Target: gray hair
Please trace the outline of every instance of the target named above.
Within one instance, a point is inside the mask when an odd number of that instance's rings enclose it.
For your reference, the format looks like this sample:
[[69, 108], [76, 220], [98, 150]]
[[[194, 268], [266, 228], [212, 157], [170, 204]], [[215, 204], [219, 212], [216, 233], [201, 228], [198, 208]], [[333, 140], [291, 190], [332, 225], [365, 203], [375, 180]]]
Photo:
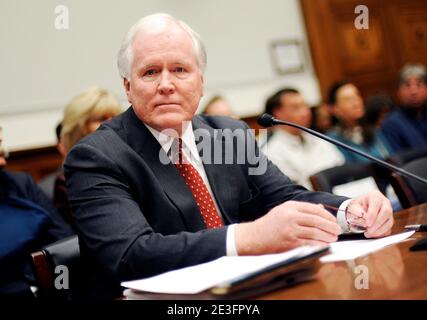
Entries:
[[422, 81], [426, 84], [427, 84], [427, 75], [426, 68], [421, 64], [405, 64], [400, 73], [399, 81], [399, 85], [401, 85], [405, 83], [410, 77], [414, 77], [414, 76]]
[[190, 27], [184, 22], [168, 14], [162, 13], [156, 13], [142, 18], [129, 29], [122, 42], [117, 57], [117, 62], [119, 73], [122, 78], [130, 79], [130, 72], [133, 61], [133, 50], [132, 45], [137, 33], [149, 24], [163, 22], [168, 22], [177, 25], [187, 32], [191, 38], [197, 60], [198, 66], [203, 74], [205, 70], [207, 61], [207, 57], [205, 47], [199, 35]]

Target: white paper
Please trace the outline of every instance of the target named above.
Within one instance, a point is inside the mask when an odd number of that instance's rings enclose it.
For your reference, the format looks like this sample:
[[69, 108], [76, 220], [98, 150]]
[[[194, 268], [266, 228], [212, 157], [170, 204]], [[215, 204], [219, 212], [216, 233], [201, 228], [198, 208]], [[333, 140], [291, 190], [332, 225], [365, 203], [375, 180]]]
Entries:
[[365, 240], [345, 241], [333, 243], [330, 246], [331, 254], [321, 257], [320, 261], [324, 263], [330, 262], [350, 260], [363, 256], [392, 244], [397, 243], [406, 239], [410, 237], [416, 231], [409, 231], [391, 236], [390, 236], [379, 239], [370, 240]]
[[291, 258], [303, 256], [310, 254], [318, 250], [318, 247], [308, 246], [304, 246], [283, 253], [277, 254], [254, 256], [238, 256], [222, 257], [211, 262], [172, 271], [156, 276], [134, 281], [122, 282], [121, 286], [135, 290], [156, 293], [183, 294], [196, 294], [220, 284], [225, 283], [237, 278], [277, 263], [282, 262]]
[[373, 177], [368, 177], [353, 181], [343, 184], [332, 187], [332, 193], [337, 195], [349, 197], [354, 198], [358, 197], [370, 191], [378, 190], [378, 187]]

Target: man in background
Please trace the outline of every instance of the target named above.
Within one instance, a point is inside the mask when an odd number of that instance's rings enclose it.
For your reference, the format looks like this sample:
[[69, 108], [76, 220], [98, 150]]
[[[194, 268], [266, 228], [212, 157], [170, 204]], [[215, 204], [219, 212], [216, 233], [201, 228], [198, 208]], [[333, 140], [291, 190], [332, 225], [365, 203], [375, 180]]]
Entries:
[[[277, 126], [272, 136], [263, 149], [270, 160], [285, 174], [293, 181], [309, 189], [313, 189], [308, 177], [320, 171], [336, 166], [344, 165], [345, 159], [336, 147], [329, 143], [291, 126]], [[292, 122], [304, 127], [310, 127], [312, 118], [309, 106], [305, 102], [303, 97], [296, 89], [290, 88], [286, 88], [279, 91], [269, 98], [266, 103], [266, 112], [279, 120]]]
[[393, 110], [385, 120], [382, 126], [382, 132], [395, 152], [422, 147], [427, 147], [427, 75], [426, 68], [420, 64], [407, 64], [402, 69], [400, 74], [398, 92], [398, 97], [400, 101], [400, 106]]

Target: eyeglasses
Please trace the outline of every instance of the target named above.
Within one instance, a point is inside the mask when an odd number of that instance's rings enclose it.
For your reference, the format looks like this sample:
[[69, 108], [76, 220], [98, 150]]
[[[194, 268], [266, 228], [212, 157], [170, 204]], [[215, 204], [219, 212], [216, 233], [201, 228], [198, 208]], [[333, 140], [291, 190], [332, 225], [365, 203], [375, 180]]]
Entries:
[[322, 204], [322, 206], [328, 209], [344, 212], [347, 224], [348, 224], [348, 231], [354, 233], [364, 233], [366, 230], [366, 221], [364, 217], [364, 215], [362, 212], [362, 216], [358, 215], [355, 214], [348, 210], [348, 205], [344, 210], [336, 207], [325, 204]]

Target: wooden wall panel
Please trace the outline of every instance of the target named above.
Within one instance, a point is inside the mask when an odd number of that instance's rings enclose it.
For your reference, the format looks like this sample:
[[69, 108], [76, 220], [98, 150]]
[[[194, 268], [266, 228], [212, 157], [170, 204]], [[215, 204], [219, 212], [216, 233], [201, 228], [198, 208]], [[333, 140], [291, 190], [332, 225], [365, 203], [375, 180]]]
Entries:
[[55, 146], [52, 147], [40, 148], [29, 150], [11, 152], [10, 156], [7, 161], [6, 169], [11, 171], [24, 172], [31, 174], [34, 179], [38, 181], [50, 173], [55, 171], [62, 163], [62, 158]]
[[369, 8], [369, 29], [357, 30], [354, 25], [354, 21], [357, 15], [354, 11], [355, 7], [361, 3], [357, 0], [300, 0], [304, 16], [314, 64], [320, 85], [322, 97], [326, 99], [328, 90], [332, 83], [345, 79], [354, 82], [361, 90], [364, 97], [377, 93], [386, 93], [395, 98], [397, 78], [400, 68], [407, 62], [420, 62], [427, 65], [427, 1], [415, 0], [390, 0], [386, 1], [372, 0], [367, 0], [362, 3]]
[[399, 30], [398, 35], [402, 44], [401, 49], [401, 56], [403, 61], [418, 61], [427, 65], [427, 5], [424, 5], [424, 9], [418, 6], [408, 7], [397, 7], [395, 12], [399, 15], [399, 19], [395, 20]]

